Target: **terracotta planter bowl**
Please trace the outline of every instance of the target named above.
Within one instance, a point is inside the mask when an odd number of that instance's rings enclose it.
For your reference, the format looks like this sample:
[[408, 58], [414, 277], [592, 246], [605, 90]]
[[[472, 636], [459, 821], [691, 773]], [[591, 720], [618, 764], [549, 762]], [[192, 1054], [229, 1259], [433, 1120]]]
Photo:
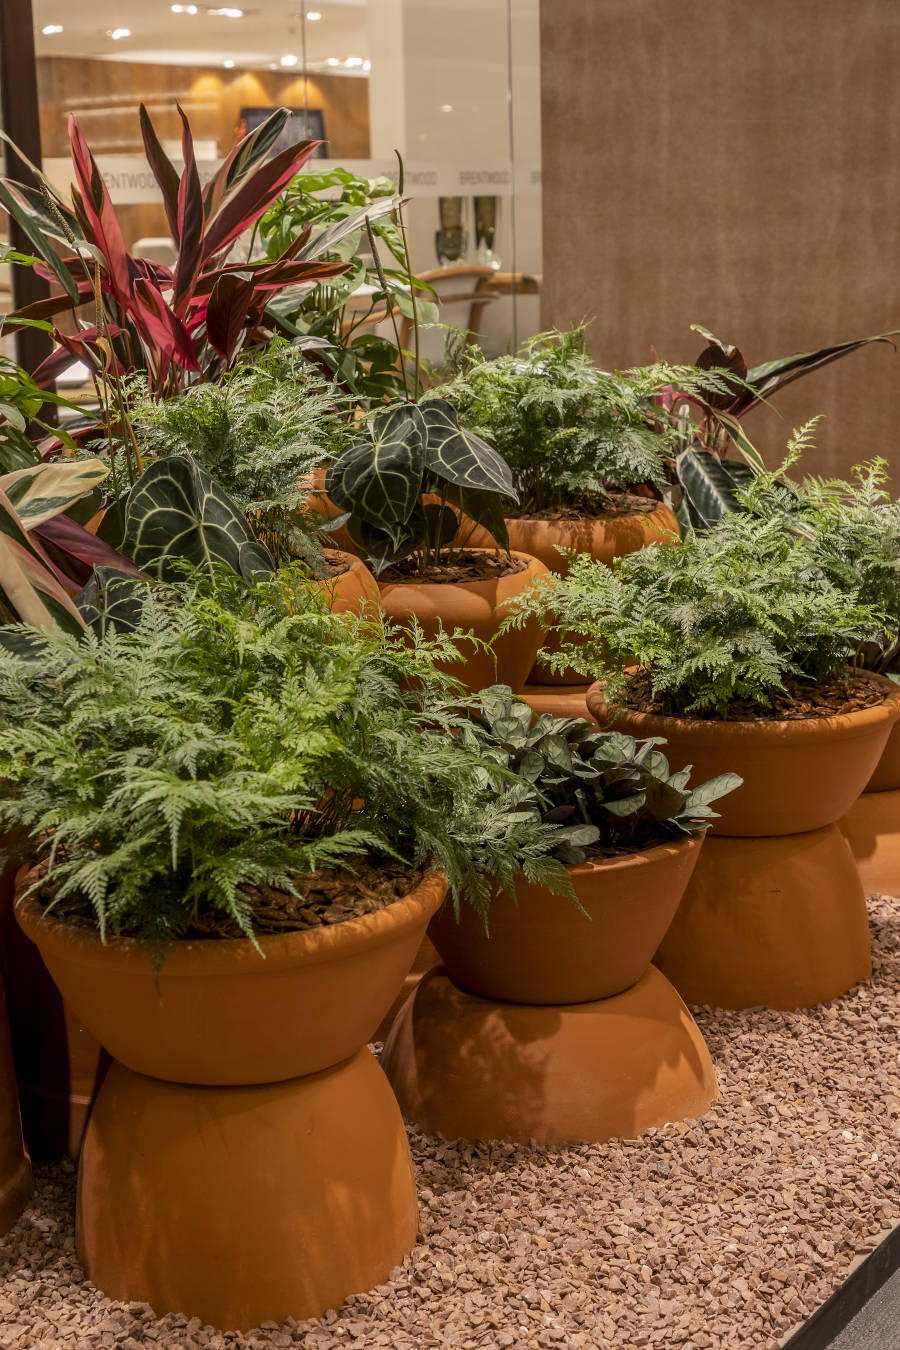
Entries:
[[425, 1131], [449, 1138], [533, 1140], [546, 1144], [636, 1136], [651, 1127], [706, 1113], [717, 1092], [711, 1059], [699, 1031], [672, 985], [651, 965], [633, 987], [615, 997], [572, 1005], [527, 1006], [483, 999], [457, 988], [441, 966], [427, 973], [398, 1016], [384, 1050], [383, 1063], [405, 1115]]
[[608, 998], [634, 985], [644, 974], [675, 913], [700, 853], [703, 837], [695, 835], [639, 853], [569, 867], [569, 873], [585, 915], [570, 901], [526, 880], [521, 874], [517, 879], [516, 898], [501, 893], [492, 900], [489, 913], [490, 937], [472, 906], [462, 903], [458, 924], [448, 903], [432, 919], [428, 932], [454, 983], [487, 999], [532, 1005], [573, 1004]]
[[848, 841], [857, 863], [861, 882], [866, 894], [881, 893], [900, 896], [900, 721], [893, 728], [882, 756], [864, 791], [839, 824]]
[[618, 709], [611, 715], [604, 701], [602, 686], [595, 684], [587, 693], [587, 706], [601, 727], [610, 726], [639, 738], [662, 735], [668, 741], [665, 749], [672, 771], [693, 764], [692, 782], [699, 783], [729, 769], [741, 775], [745, 783], [716, 805], [721, 818], [712, 825], [714, 835], [765, 836], [793, 834], [824, 827], [840, 819], [864, 789], [880, 759], [892, 727], [900, 713], [900, 687], [884, 679], [885, 701], [871, 708], [843, 715], [799, 721], [701, 722]]
[[542, 639], [543, 631], [535, 618], [524, 627], [497, 637], [497, 631], [505, 614], [505, 602], [529, 587], [538, 576], [546, 574], [547, 569], [540, 561], [516, 552], [515, 557], [524, 558], [527, 564], [524, 570], [498, 579], [447, 583], [418, 582], [414, 580], [379, 583], [382, 606], [389, 617], [401, 623], [415, 617], [428, 637], [434, 637], [441, 626], [449, 632], [456, 628], [470, 630], [483, 642], [494, 641], [493, 654], [465, 641], [458, 643], [465, 658], [459, 662], [447, 663], [444, 668], [461, 680], [469, 691], [474, 692], [498, 682], [507, 684], [517, 691], [524, 684]]
[[871, 975], [868, 923], [864, 894], [849, 847], [837, 826], [795, 835], [760, 838], [708, 836], [683, 900], [653, 960], [688, 1002], [735, 1009], [756, 1006], [785, 1009], [815, 1006], [839, 996]]
[[446, 894], [446, 881], [438, 874], [430, 874], [409, 896], [377, 912], [327, 927], [259, 938], [262, 956], [248, 939], [176, 942], [170, 947], [156, 987], [147, 948], [134, 940], [118, 940], [104, 946], [97, 934], [44, 916], [34, 897], [18, 905], [16, 913], [23, 930], [37, 945], [58, 988], [82, 1022], [115, 1059], [136, 1072], [175, 1082], [198, 1084], [247, 1084], [276, 1082], [316, 1072], [352, 1056], [371, 1037], [402, 984], [422, 940], [428, 921]]
[[[615, 557], [630, 554], [651, 543], [680, 540], [680, 529], [676, 518], [666, 505], [659, 504], [647, 511], [638, 510], [624, 515], [610, 513], [578, 520], [548, 520], [537, 517], [507, 518], [510, 547], [540, 559], [551, 573], [561, 576], [568, 575], [569, 563], [558, 549], [574, 549], [610, 567]], [[555, 673], [542, 657], [557, 652], [561, 646], [559, 636], [548, 632], [529, 678], [531, 683], [566, 686], [579, 684], [584, 679], [570, 667]], [[465, 541], [471, 546], [484, 546], [489, 536], [481, 527], [477, 527]]]
[[380, 597], [378, 584], [368, 567], [358, 556], [339, 550], [325, 550], [330, 557], [339, 559], [347, 564], [347, 570], [316, 583], [328, 598], [331, 609], [336, 613], [353, 612], [377, 613], [380, 608]]
[[594, 721], [586, 702], [586, 695], [590, 685], [586, 683], [571, 685], [546, 685], [529, 683], [524, 685], [520, 692], [522, 697], [530, 704], [535, 714], [550, 713], [553, 717], [566, 718], [582, 718], [590, 722]]
[[[867, 794], [900, 789], [900, 721], [893, 726], [882, 755], [864, 790]], [[900, 820], [897, 827], [900, 828]]]

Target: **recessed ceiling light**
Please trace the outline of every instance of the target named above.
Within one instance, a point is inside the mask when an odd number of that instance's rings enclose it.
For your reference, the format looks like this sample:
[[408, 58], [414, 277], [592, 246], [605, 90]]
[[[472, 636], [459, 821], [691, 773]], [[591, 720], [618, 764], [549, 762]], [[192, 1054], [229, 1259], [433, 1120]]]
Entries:
[[363, 63], [362, 69], [367, 72], [371, 70], [371, 61], [367, 59]]
[[221, 7], [212, 9], [207, 11], [210, 16], [218, 16], [235, 19], [243, 17], [243, 10], [239, 8], [229, 7]]
[[321, 12], [317, 11], [309, 11], [306, 15], [307, 20], [313, 22], [321, 20], [322, 16]]
[[326, 64], [331, 67], [336, 67], [340, 65], [340, 62], [338, 58], [330, 57], [332, 58], [328, 58]]
[[235, 65], [234, 60], [225, 60], [223, 63], [225, 69], [233, 69]]
[[194, 15], [198, 14], [198, 8], [196, 4], [173, 4], [170, 6], [171, 12], [178, 14], [184, 13]]
[[112, 30], [108, 30], [108, 36], [113, 40], [118, 40], [132, 36], [131, 35], [131, 29], [122, 27], [124, 28], [117, 28]]
[[363, 64], [363, 58], [352, 56], [347, 58], [344, 63], [345, 67], [350, 68], [361, 67]]
[[45, 35], [53, 35], [62, 33], [64, 29], [62, 25], [54, 24], [48, 24], [42, 28], [41, 32]]
[[298, 63], [298, 59], [296, 55], [292, 54], [285, 54], [280, 59], [280, 65], [283, 67], [295, 67]]

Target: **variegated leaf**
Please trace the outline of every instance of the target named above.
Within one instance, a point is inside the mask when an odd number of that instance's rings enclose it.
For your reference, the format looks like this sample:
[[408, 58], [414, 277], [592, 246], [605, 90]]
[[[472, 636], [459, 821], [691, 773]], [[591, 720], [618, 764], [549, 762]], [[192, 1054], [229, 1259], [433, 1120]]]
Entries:
[[70, 633], [77, 633], [85, 626], [79, 612], [54, 575], [41, 549], [28, 538], [8, 497], [0, 490], [0, 598], [5, 608], [16, 620], [38, 628], [50, 629], [57, 626]]
[[126, 530], [123, 550], [139, 568], [164, 580], [176, 580], [183, 576], [183, 562], [214, 575], [217, 566], [224, 565], [248, 579], [275, 571], [270, 553], [252, 533], [243, 514], [214, 479], [188, 454], [159, 459], [147, 469], [130, 494], [126, 514]]
[[455, 409], [445, 399], [437, 398], [422, 404], [422, 415], [427, 429], [426, 444], [426, 468], [445, 481], [466, 488], [495, 492], [516, 501], [518, 500], [509, 467], [501, 455], [478, 436], [460, 427]]
[[61, 460], [29, 466], [0, 477], [0, 491], [5, 493], [26, 530], [30, 530], [65, 511], [75, 502], [88, 494], [109, 475], [109, 466], [97, 457], [81, 460]]

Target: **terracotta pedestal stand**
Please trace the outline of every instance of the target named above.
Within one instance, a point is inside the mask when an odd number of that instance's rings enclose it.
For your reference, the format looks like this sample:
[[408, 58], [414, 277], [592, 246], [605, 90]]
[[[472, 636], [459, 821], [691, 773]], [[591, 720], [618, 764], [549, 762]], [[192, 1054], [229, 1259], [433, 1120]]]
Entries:
[[866, 894], [881, 893], [900, 897], [900, 722], [893, 729], [879, 764], [863, 793], [840, 822], [840, 828], [847, 839], [856, 860], [863, 889]]
[[[682, 902], [653, 960], [688, 1002], [735, 1009], [759, 1005], [783, 1009], [812, 1006], [836, 998], [872, 974], [864, 893], [852, 854], [837, 825], [869, 779], [900, 711], [900, 688], [884, 680], [885, 702], [858, 712], [826, 718], [781, 722], [701, 722], [619, 710], [612, 725], [637, 737], [662, 736], [668, 740], [665, 751], [673, 771], [692, 763], [694, 781], [702, 781], [728, 769], [741, 774], [745, 783], [721, 802], [721, 819], [715, 822]], [[588, 705], [601, 723], [609, 719], [598, 685], [588, 694]]]
[[405, 1114], [427, 1131], [449, 1137], [557, 1142], [631, 1136], [671, 1120], [705, 1114], [716, 1093], [715, 1074], [702, 1037], [673, 986], [648, 961], [674, 911], [697, 859], [699, 838], [631, 856], [572, 868], [573, 884], [590, 920], [569, 901], [519, 879], [517, 901], [498, 895], [491, 906], [491, 938], [474, 912], [464, 907], [459, 925], [446, 906], [436, 917], [429, 931], [446, 964], [428, 971], [399, 1013], [385, 1046], [383, 1063]]
[[447, 884], [432, 875], [407, 897], [381, 911], [329, 927], [259, 939], [266, 960], [245, 939], [174, 943], [162, 968], [157, 994], [146, 948], [125, 940], [102, 946], [97, 935], [43, 916], [33, 900], [18, 908], [20, 923], [39, 946], [56, 984], [115, 1059], [90, 1116], [79, 1169], [77, 1228], [79, 1258], [91, 1280], [111, 1298], [149, 1302], [156, 1313], [181, 1312], [223, 1329], [246, 1330], [264, 1321], [314, 1317], [384, 1280], [414, 1244], [418, 1225], [415, 1185], [402, 1118], [384, 1073], [364, 1047], [400, 986]]

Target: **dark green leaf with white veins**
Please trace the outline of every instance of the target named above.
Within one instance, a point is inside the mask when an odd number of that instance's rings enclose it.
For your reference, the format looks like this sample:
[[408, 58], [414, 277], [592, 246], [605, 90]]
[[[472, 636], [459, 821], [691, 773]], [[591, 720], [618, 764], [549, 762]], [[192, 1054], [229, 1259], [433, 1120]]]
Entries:
[[255, 538], [243, 514], [214, 479], [190, 455], [177, 455], [156, 461], [147, 469], [129, 496], [126, 514], [126, 530], [123, 550], [138, 567], [164, 580], [176, 580], [184, 574], [178, 564], [183, 563], [214, 573], [217, 566], [225, 565], [248, 580], [274, 571], [274, 563], [267, 549]]
[[326, 491], [337, 506], [369, 524], [385, 530], [404, 524], [410, 519], [420, 499], [425, 465], [425, 427], [420, 409], [414, 404], [403, 404], [376, 412], [370, 425], [371, 437], [354, 444], [329, 467], [326, 477]]
[[445, 399], [437, 398], [422, 404], [422, 414], [427, 429], [426, 452], [428, 470], [444, 480], [462, 487], [495, 492], [518, 501], [509, 466], [504, 459], [485, 441], [460, 426], [455, 409]]

